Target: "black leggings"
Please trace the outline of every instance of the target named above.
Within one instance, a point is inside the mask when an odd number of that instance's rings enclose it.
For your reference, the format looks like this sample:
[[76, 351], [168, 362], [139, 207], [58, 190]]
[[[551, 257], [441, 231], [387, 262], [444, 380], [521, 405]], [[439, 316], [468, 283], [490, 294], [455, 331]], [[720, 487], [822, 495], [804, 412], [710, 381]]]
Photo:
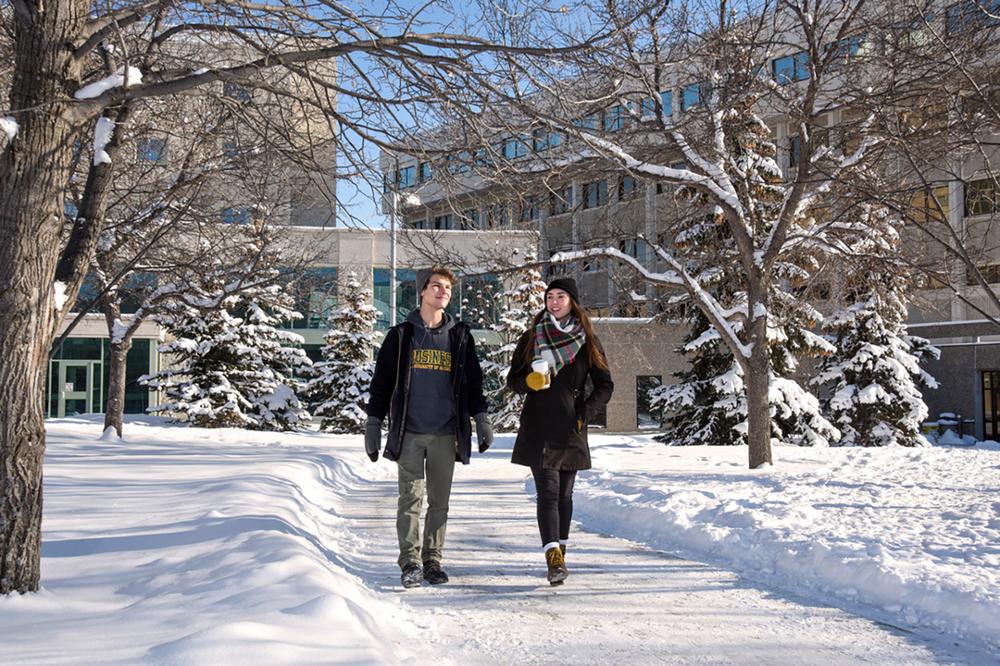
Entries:
[[532, 467], [537, 493], [537, 518], [542, 545], [568, 539], [573, 508], [572, 495], [576, 471], [555, 470]]

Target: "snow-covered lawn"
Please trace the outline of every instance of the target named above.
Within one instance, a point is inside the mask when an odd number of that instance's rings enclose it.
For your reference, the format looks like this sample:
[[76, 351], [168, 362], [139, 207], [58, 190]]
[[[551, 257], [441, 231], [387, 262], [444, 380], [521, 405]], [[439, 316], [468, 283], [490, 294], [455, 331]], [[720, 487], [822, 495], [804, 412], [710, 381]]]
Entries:
[[[489, 454], [458, 470], [450, 529], [452, 585], [401, 592], [393, 557], [394, 466], [368, 463], [359, 437], [169, 428], [150, 418], [127, 423], [125, 442], [102, 441], [99, 418], [51, 420], [48, 425], [42, 593], [0, 600], [0, 663], [509, 663], [557, 663], [561, 654], [548, 654], [554, 636], [533, 626], [541, 617], [563, 618], [558, 635], [569, 638], [579, 663], [616, 663], [624, 639], [633, 647], [632, 663], [923, 663], [938, 661], [990, 663], [989, 650], [1000, 647], [1000, 449], [983, 447], [904, 450], [777, 449], [774, 469], [747, 471], [745, 448], [666, 448], [644, 437], [594, 436], [594, 470], [580, 475], [576, 497], [577, 533], [570, 552], [571, 581], [554, 591], [544, 584], [526, 470], [509, 464], [510, 437], [501, 436]], [[735, 585], [724, 571], [657, 555], [657, 549], [736, 571], [751, 582]], [[627, 538], [635, 547], [595, 533]]]
[[773, 469], [747, 470], [745, 447], [658, 447], [647, 438], [606, 436], [595, 449], [594, 472], [583, 475], [577, 485], [576, 517], [586, 526], [728, 568], [755, 579], [788, 589], [811, 589], [835, 596], [851, 606], [874, 608], [906, 626], [923, 625], [1000, 647], [1000, 448], [991, 443], [971, 447], [897, 448], [872, 449], [778, 447]]

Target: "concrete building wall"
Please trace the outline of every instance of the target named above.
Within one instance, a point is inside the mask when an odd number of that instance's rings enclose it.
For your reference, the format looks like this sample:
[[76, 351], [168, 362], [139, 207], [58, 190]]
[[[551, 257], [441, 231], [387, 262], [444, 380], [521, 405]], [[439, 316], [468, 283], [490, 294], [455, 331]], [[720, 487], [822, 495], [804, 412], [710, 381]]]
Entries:
[[686, 364], [683, 357], [673, 352], [685, 334], [682, 326], [657, 323], [647, 319], [597, 318], [594, 322], [595, 332], [605, 349], [615, 389], [607, 410], [607, 432], [633, 432], [639, 429], [637, 422], [637, 397], [636, 384], [638, 376], [659, 376], [664, 383], [672, 383], [673, 373], [682, 369]]

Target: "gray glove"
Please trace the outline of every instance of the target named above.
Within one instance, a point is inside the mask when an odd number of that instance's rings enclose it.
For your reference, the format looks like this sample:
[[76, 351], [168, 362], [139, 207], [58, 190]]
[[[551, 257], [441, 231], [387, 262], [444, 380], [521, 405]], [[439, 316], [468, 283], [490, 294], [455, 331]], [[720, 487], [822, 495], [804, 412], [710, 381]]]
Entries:
[[381, 429], [382, 421], [375, 416], [369, 416], [366, 423], [364, 436], [365, 446], [365, 450], [372, 462], [377, 462], [381, 449]]
[[486, 418], [486, 412], [481, 412], [474, 417], [478, 442], [478, 449], [480, 453], [484, 453], [489, 448], [493, 442], [494, 436], [492, 428]]

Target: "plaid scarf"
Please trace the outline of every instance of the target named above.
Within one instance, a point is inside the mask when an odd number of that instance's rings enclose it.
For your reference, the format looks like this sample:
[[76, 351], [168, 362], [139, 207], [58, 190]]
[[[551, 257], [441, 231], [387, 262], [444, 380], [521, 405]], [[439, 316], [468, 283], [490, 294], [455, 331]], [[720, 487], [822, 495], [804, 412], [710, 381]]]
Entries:
[[586, 341], [586, 334], [579, 320], [571, 316], [562, 327], [551, 314], [546, 313], [535, 327], [535, 357], [547, 360], [552, 370], [552, 376], [556, 375], [564, 366], [572, 363]]

